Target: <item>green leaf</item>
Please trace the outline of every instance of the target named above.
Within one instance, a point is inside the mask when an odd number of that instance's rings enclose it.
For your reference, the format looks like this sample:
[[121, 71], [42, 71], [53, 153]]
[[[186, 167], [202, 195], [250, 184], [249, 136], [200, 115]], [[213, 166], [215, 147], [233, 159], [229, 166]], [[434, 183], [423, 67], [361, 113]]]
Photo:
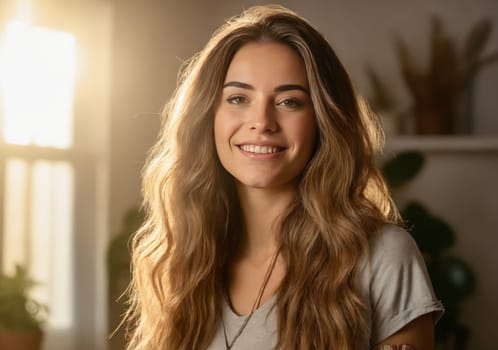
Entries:
[[47, 311], [47, 307], [30, 298], [28, 294], [29, 289], [37, 284], [31, 279], [30, 279], [26, 270], [23, 266], [17, 265], [14, 275], [10, 275], [0, 274], [0, 329], [6, 329], [22, 331], [27, 330], [39, 329], [43, 323]]
[[390, 187], [398, 187], [413, 179], [417, 175], [424, 165], [424, 157], [422, 153], [417, 151], [404, 151], [387, 161], [382, 167], [382, 171]]
[[420, 204], [414, 201], [409, 203], [403, 211], [402, 216], [407, 223], [410, 229], [409, 230], [421, 251], [432, 260], [437, 258], [441, 255], [443, 251], [451, 247], [454, 243], [455, 239], [453, 231], [447, 223], [441, 219], [433, 215]]
[[445, 304], [452, 310], [456, 307], [459, 302], [471, 295], [474, 291], [476, 286], [476, 282], [474, 274], [468, 264], [461, 258], [453, 256], [444, 256], [428, 264], [429, 273], [437, 296], [442, 299]]

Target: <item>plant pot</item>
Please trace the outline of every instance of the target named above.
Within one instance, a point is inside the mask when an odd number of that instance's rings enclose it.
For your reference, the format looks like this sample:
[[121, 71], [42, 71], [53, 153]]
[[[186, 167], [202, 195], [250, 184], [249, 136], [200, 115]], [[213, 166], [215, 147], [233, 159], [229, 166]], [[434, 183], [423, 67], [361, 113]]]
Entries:
[[415, 121], [416, 133], [422, 135], [434, 135], [451, 134], [453, 131], [453, 111], [449, 109], [443, 108], [429, 108], [418, 106], [416, 106], [415, 111]]
[[41, 330], [25, 331], [0, 330], [0, 350], [40, 350], [42, 342], [43, 334]]

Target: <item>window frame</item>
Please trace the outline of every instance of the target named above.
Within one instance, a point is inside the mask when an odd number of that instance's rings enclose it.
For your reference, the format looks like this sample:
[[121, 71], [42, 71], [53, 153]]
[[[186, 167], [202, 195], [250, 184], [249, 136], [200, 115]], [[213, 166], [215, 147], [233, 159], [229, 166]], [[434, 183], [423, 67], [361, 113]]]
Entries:
[[[48, 329], [48, 342], [54, 342], [46, 347], [55, 350], [92, 349], [105, 350], [108, 336], [107, 323], [107, 302], [105, 257], [109, 237], [108, 233], [110, 141], [109, 129], [110, 121], [110, 85], [113, 7], [108, 1], [82, 0], [67, 2], [52, 0], [33, 4], [31, 24], [38, 26], [42, 26], [72, 33], [76, 36], [80, 60], [78, 69], [74, 99], [73, 146], [68, 149], [61, 149], [33, 146], [24, 146], [8, 144], [0, 137], [0, 256], [3, 250], [4, 204], [6, 161], [12, 157], [20, 158], [31, 164], [37, 160], [63, 161], [72, 165], [74, 170], [73, 237], [73, 279], [75, 324], [72, 330]], [[0, 31], [4, 31], [5, 23], [15, 15], [16, 1], [8, 1], [0, 6]], [[2, 122], [0, 118], [0, 135]]]

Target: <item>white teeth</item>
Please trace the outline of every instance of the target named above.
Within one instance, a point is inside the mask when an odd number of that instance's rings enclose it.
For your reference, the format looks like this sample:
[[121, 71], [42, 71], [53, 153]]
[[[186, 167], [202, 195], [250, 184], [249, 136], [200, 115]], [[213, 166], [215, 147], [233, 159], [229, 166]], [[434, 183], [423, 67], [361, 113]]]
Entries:
[[239, 147], [244, 151], [252, 153], [261, 154], [266, 154], [277, 153], [279, 148], [275, 147], [268, 146], [250, 145], [243, 145]]

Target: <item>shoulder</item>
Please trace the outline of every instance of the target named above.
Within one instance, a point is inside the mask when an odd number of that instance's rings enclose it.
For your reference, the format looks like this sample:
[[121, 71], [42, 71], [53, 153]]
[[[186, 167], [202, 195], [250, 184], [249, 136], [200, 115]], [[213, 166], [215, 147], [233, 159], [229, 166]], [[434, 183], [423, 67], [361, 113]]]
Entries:
[[393, 225], [387, 225], [372, 235], [369, 241], [369, 248], [368, 257], [360, 270], [362, 294], [367, 298], [370, 308], [372, 324], [372, 343], [375, 344], [391, 335], [419, 316], [436, 311], [441, 312], [442, 306], [435, 296], [429, 276], [426, 269], [425, 262], [412, 236], [403, 228]]
[[390, 262], [392, 263], [399, 262], [415, 258], [420, 259], [421, 257], [419, 250], [416, 243], [410, 234], [404, 229], [395, 225], [385, 225], [382, 229], [372, 234], [369, 240], [369, 253], [370, 263], [374, 264]]
[[369, 290], [369, 295], [383, 295], [390, 288], [395, 287], [399, 288], [404, 286], [407, 287], [421, 280], [430, 286], [430, 283], [426, 269], [425, 262], [412, 236], [404, 229], [398, 226], [392, 225], [385, 225], [382, 229], [372, 235], [369, 240], [369, 248], [365, 266], [362, 270], [364, 275], [363, 279], [369, 282], [365, 285]]
[[391, 250], [411, 251], [416, 248], [416, 244], [414, 240], [410, 234], [403, 228], [396, 225], [389, 224], [384, 226], [378, 231], [372, 234], [369, 241], [370, 243], [370, 249], [373, 251], [378, 250], [382, 251]]

